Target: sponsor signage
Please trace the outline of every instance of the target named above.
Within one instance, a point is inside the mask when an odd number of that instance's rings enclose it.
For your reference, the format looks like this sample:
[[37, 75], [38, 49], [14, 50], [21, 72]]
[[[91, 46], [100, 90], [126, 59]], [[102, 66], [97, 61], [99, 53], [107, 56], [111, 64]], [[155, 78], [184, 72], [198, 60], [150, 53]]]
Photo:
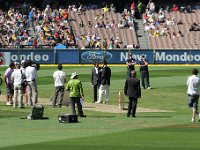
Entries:
[[156, 51], [155, 52], [155, 63], [158, 64], [199, 64], [200, 62], [200, 51], [198, 50], [172, 50], [174, 51], [170, 50], [158, 50]]
[[87, 51], [83, 50], [85, 51], [81, 51], [81, 63], [87, 63], [102, 62], [103, 60], [107, 60], [107, 61], [111, 60], [113, 56], [112, 55], [110, 52], [106, 51], [99, 50], [95, 51], [89, 50]]
[[104, 60], [105, 60], [110, 64], [125, 64], [127, 59], [129, 58], [129, 53], [133, 53], [132, 54], [138, 64], [141, 59], [141, 55], [145, 55], [148, 60], [150, 64], [200, 64], [200, 51], [198, 50], [155, 50], [157, 51], [149, 50], [110, 50], [104, 51], [106, 50], [93, 50], [89, 49], [81, 50], [74, 49], [60, 50], [9, 50], [2, 49], [4, 50], [0, 50], [0, 65], [9, 65], [11, 61], [12, 62], [19, 62], [22, 60], [28, 60], [30, 59], [37, 63], [44, 64], [53, 64], [57, 63], [68, 64], [90, 64], [95, 62], [96, 61], [100, 63]]
[[0, 50], [0, 58], [2, 62], [1, 61], [1, 65], [9, 65], [11, 61], [12, 62], [20, 62], [22, 60], [31, 60], [37, 63], [44, 64], [49, 64], [54, 63], [54, 54], [53, 50], [47, 50], [43, 51], [43, 50], [12, 50]]
[[136, 50], [132, 51], [122, 50], [106, 50], [108, 51], [100, 50], [82, 50], [81, 53], [81, 63], [86, 64], [90, 63], [94, 63], [95, 61], [99, 62], [103, 62], [101, 61], [105, 60], [109, 63], [114, 64], [125, 64], [127, 59], [128, 59], [129, 55], [129, 53], [132, 53], [133, 56], [139, 64], [140, 59], [141, 61], [141, 56], [144, 54], [148, 60], [150, 62], [148, 63], [153, 63], [153, 51], [147, 50]]

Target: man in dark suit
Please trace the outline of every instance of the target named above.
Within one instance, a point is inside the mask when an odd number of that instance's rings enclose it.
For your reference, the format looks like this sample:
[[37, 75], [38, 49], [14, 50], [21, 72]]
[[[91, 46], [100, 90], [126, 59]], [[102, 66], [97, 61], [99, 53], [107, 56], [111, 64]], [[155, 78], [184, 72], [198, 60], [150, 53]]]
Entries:
[[93, 102], [95, 103], [97, 100], [97, 90], [99, 89], [100, 83], [100, 70], [99, 63], [97, 62], [94, 63], [94, 68], [92, 69], [91, 78], [91, 83], [93, 87]]
[[131, 72], [131, 77], [127, 78], [125, 83], [124, 90], [124, 94], [129, 97], [129, 101], [128, 110], [127, 117], [130, 117], [131, 114], [133, 118], [134, 117], [135, 117], [137, 105], [138, 98], [141, 98], [141, 91], [140, 84], [140, 80], [136, 78], [136, 71], [134, 70], [132, 71]]
[[105, 103], [109, 103], [109, 91], [110, 83], [111, 73], [111, 69], [107, 66], [107, 62], [105, 61], [103, 61], [103, 68], [101, 70], [101, 77], [100, 81], [99, 94], [99, 98], [97, 102], [95, 103], [102, 103], [103, 92], [104, 94], [105, 92]]

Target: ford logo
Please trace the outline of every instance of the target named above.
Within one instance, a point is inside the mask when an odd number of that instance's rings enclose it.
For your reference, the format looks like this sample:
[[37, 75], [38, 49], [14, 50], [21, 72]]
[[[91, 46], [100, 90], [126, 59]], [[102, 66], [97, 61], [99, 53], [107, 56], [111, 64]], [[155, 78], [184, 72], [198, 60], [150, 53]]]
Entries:
[[107, 60], [107, 61], [111, 59], [112, 58], [112, 54], [108, 52], [104, 51], [88, 51], [81, 54], [81, 59], [87, 62], [93, 62], [97, 61], [98, 62], [102, 62], [103, 60]]

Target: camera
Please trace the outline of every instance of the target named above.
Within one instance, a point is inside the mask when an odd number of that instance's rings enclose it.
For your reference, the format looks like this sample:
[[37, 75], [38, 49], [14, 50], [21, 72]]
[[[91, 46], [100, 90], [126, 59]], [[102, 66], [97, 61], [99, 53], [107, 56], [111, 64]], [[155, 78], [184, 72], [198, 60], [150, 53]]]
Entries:
[[36, 63], [32, 63], [32, 67], [35, 67], [37, 71], [40, 70], [40, 64]]

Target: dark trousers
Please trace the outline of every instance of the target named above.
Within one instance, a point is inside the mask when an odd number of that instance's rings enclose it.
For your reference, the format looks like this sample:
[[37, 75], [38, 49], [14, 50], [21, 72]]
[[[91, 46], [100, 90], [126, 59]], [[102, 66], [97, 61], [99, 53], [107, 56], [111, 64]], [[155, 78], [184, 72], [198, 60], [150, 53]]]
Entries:
[[128, 111], [127, 115], [130, 116], [130, 114], [133, 116], [135, 116], [136, 112], [137, 104], [137, 98], [131, 97], [129, 97], [129, 100]]
[[[141, 79], [143, 89], [144, 88], [146, 88], [150, 87], [149, 78], [149, 72], [147, 71], [143, 71], [139, 72], [141, 73]], [[146, 87], [145, 85], [146, 82]]]
[[98, 84], [97, 85], [93, 85], [93, 102], [96, 102], [97, 100], [97, 92], [99, 87]]
[[71, 105], [72, 114], [76, 114], [75, 106], [75, 102], [77, 104], [78, 114], [79, 116], [83, 116], [84, 114], [83, 113], [82, 106], [80, 102], [80, 97], [70, 97]]
[[[64, 94], [64, 88], [65, 90], [64, 86], [57, 86], [56, 88], [55, 86], [55, 91], [53, 100], [52, 105], [55, 106], [58, 100], [58, 105], [62, 105], [63, 98]], [[59, 98], [58, 96], [59, 94]]]

